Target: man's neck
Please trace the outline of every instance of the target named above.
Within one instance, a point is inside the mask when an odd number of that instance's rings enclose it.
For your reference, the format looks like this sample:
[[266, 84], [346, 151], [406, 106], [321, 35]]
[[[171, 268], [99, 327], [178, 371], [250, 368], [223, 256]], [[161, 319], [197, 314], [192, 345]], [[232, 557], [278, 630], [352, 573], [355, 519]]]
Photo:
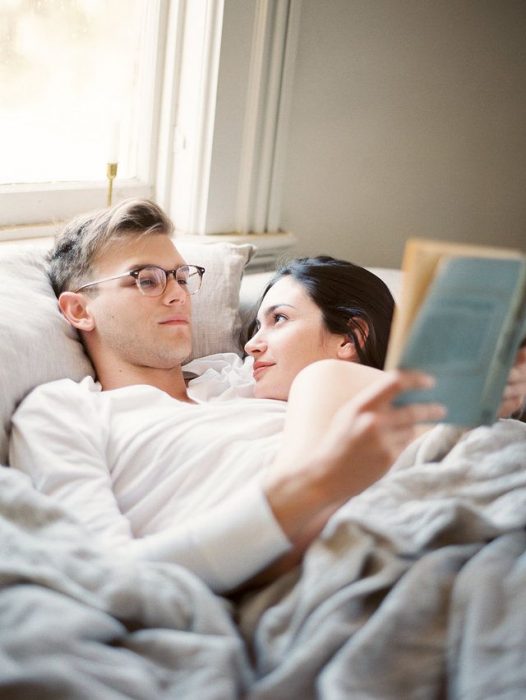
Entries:
[[168, 369], [128, 366], [111, 369], [107, 366], [103, 368], [97, 368], [97, 378], [104, 391], [135, 385], [147, 385], [155, 387], [167, 393], [175, 399], [189, 403], [193, 403], [188, 394], [181, 366]]

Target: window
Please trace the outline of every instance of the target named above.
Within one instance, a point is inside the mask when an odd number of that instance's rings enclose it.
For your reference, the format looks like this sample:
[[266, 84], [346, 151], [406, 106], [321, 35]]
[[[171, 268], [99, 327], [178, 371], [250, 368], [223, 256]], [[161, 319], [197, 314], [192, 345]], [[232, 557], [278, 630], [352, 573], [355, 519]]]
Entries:
[[0, 31], [0, 240], [53, 235], [62, 222], [81, 212], [106, 206], [106, 164], [118, 158], [118, 176], [114, 183], [115, 199], [130, 196], [154, 197], [173, 219], [179, 234], [249, 234], [279, 231], [279, 210], [288, 107], [301, 0], [2, 0]]
[[106, 205], [106, 162], [118, 160], [118, 179], [114, 185], [126, 188], [129, 194], [151, 195], [154, 168], [152, 144], [156, 136], [160, 51], [159, 36], [167, 3], [160, 0], [3, 0], [0, 18], [0, 196], [0, 227], [64, 219], [81, 210]]

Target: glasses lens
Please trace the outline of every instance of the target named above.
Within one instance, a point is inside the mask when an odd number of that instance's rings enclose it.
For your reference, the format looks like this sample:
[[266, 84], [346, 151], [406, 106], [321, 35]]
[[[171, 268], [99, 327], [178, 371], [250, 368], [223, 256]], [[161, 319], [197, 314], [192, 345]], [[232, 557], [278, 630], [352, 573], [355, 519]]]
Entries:
[[155, 267], [146, 267], [141, 269], [137, 277], [137, 284], [142, 294], [149, 296], [157, 296], [163, 293], [166, 286], [166, 276], [163, 269]]
[[185, 288], [190, 295], [194, 294], [200, 289], [201, 283], [201, 275], [199, 269], [192, 265], [188, 266], [183, 266], [177, 269], [176, 278], [178, 283]]

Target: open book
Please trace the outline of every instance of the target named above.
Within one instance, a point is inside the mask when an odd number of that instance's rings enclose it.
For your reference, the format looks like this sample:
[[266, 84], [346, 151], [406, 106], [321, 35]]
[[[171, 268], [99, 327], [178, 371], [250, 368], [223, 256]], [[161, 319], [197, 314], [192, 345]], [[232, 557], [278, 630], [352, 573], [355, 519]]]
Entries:
[[438, 384], [431, 390], [406, 392], [396, 399], [397, 405], [417, 401], [439, 401], [449, 409], [444, 421], [468, 427], [491, 423], [495, 420], [509, 372], [521, 343], [526, 336], [526, 255], [514, 250], [458, 244], [414, 238], [407, 242], [402, 266], [403, 278], [400, 302], [395, 312], [386, 359], [386, 370], [397, 367], [423, 370], [435, 376]]

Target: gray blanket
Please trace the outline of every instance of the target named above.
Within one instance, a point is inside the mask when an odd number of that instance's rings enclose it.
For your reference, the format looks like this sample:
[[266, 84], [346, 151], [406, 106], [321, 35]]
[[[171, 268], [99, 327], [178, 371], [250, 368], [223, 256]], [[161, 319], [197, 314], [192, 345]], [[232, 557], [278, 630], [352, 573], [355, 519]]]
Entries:
[[385, 478], [341, 509], [307, 553], [303, 565], [266, 588], [229, 602], [213, 595], [195, 577], [176, 566], [145, 564], [137, 566], [100, 556], [79, 524], [50, 500], [37, 494], [20, 474], [0, 469], [0, 698], [152, 698], [247, 698], [261, 700], [325, 698], [393, 699], [468, 698], [524, 699], [526, 690], [526, 424], [508, 420], [464, 434], [444, 425], [436, 428], [407, 450]]

